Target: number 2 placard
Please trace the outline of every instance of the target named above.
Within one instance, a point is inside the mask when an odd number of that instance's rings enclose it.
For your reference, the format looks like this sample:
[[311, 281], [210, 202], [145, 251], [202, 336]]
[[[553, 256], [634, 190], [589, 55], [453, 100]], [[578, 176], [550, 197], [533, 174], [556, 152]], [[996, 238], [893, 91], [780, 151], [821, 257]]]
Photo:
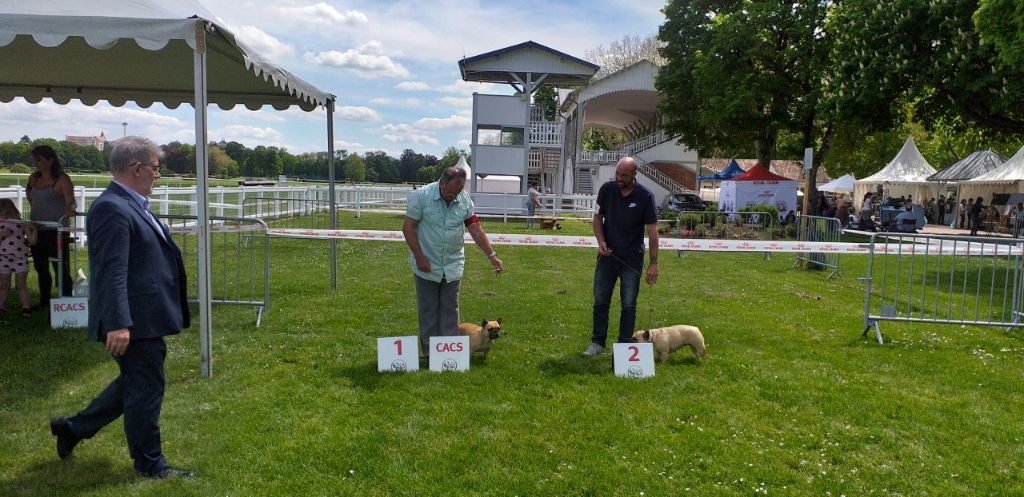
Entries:
[[401, 337], [389, 337], [377, 338], [378, 372], [411, 372], [419, 370], [418, 336], [405, 336]]
[[651, 377], [655, 375], [655, 371], [653, 353], [653, 345], [649, 343], [613, 343], [614, 367], [614, 372], [616, 376], [633, 378], [640, 378]]

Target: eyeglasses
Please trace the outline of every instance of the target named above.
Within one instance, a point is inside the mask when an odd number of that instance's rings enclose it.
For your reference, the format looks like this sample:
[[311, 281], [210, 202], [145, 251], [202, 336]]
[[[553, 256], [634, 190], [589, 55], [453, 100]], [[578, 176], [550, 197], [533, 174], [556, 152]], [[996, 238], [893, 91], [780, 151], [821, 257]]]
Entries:
[[144, 164], [144, 163], [140, 161], [137, 161], [131, 165], [136, 165], [144, 167], [149, 167], [153, 172], [157, 172], [158, 173], [160, 169], [160, 165], [158, 164], [152, 165]]

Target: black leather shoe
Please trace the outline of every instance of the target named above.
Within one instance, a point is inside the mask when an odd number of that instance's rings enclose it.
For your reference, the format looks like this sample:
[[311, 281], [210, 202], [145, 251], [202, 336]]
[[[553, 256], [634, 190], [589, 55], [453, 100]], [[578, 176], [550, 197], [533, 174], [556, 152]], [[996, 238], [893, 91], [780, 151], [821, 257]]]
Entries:
[[190, 470], [186, 470], [168, 466], [152, 474], [144, 474], [144, 476], [156, 479], [172, 479], [176, 478], [187, 479], [194, 478], [194, 472]]
[[56, 438], [56, 448], [58, 457], [63, 460], [69, 457], [72, 454], [74, 447], [82, 440], [71, 430], [69, 421], [64, 417], [58, 417], [50, 420], [50, 426], [51, 432]]

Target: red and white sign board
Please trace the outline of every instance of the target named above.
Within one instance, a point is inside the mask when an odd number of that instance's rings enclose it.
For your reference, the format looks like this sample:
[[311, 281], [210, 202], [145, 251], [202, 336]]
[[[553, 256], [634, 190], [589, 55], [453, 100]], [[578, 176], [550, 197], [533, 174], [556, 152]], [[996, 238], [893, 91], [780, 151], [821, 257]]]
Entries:
[[649, 343], [615, 343], [613, 346], [613, 362], [614, 372], [616, 376], [632, 378], [640, 378], [653, 377], [655, 373], [653, 350], [653, 344]]
[[51, 328], [84, 328], [88, 326], [88, 297], [65, 297], [50, 300], [50, 314]]
[[441, 337], [430, 337], [429, 371], [442, 372], [455, 371], [464, 372], [469, 370], [470, 355], [469, 352], [469, 337], [465, 336], [441, 336]]
[[419, 370], [418, 336], [403, 336], [401, 337], [388, 337], [378, 338], [377, 343], [378, 372], [413, 372]]

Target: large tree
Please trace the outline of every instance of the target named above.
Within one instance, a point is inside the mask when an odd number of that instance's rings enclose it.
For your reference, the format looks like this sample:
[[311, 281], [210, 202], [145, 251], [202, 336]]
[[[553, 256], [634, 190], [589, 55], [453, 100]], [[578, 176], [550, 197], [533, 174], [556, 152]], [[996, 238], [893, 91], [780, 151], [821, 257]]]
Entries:
[[659, 50], [663, 44], [655, 35], [644, 37], [633, 35], [626, 35], [622, 39], [611, 42], [607, 47], [601, 45], [594, 49], [586, 52], [585, 59], [600, 66], [595, 76], [601, 78], [627, 67], [641, 60], [647, 60], [661, 66], [665, 61]]
[[367, 175], [370, 180], [388, 183], [397, 183], [401, 181], [399, 169], [399, 160], [391, 157], [385, 151], [369, 151], [364, 154], [364, 158], [367, 168]]
[[1024, 133], [1024, 68], [1005, 65], [993, 44], [982, 42], [975, 28], [974, 15], [978, 9], [978, 0], [900, 0], [885, 2], [870, 0], [846, 0], [835, 5], [829, 21], [835, 36], [832, 68], [828, 77], [829, 104], [847, 121], [857, 121], [873, 129], [887, 129], [901, 123], [907, 105], [911, 106], [915, 118], [929, 126], [940, 119], [952, 120], [959, 116], [980, 126], [1004, 133]]
[[656, 78], [656, 86], [663, 96], [660, 109], [665, 119], [664, 130], [680, 136], [681, 141], [702, 151], [755, 149], [757, 159], [767, 166], [774, 157], [780, 131], [800, 135], [804, 147], [817, 148], [815, 168], [826, 152], [832, 131], [829, 120], [821, 117], [818, 111], [821, 94], [821, 73], [827, 62], [829, 37], [823, 31], [829, 0], [799, 2], [719, 0], [671, 0], [664, 9], [666, 20], [659, 30], [659, 39], [666, 44], [661, 51], [667, 61]]
[[1003, 63], [1019, 70], [1024, 70], [1024, 2], [1017, 0], [980, 0], [978, 9], [975, 13], [973, 19], [981, 39], [987, 43], [993, 44]]

